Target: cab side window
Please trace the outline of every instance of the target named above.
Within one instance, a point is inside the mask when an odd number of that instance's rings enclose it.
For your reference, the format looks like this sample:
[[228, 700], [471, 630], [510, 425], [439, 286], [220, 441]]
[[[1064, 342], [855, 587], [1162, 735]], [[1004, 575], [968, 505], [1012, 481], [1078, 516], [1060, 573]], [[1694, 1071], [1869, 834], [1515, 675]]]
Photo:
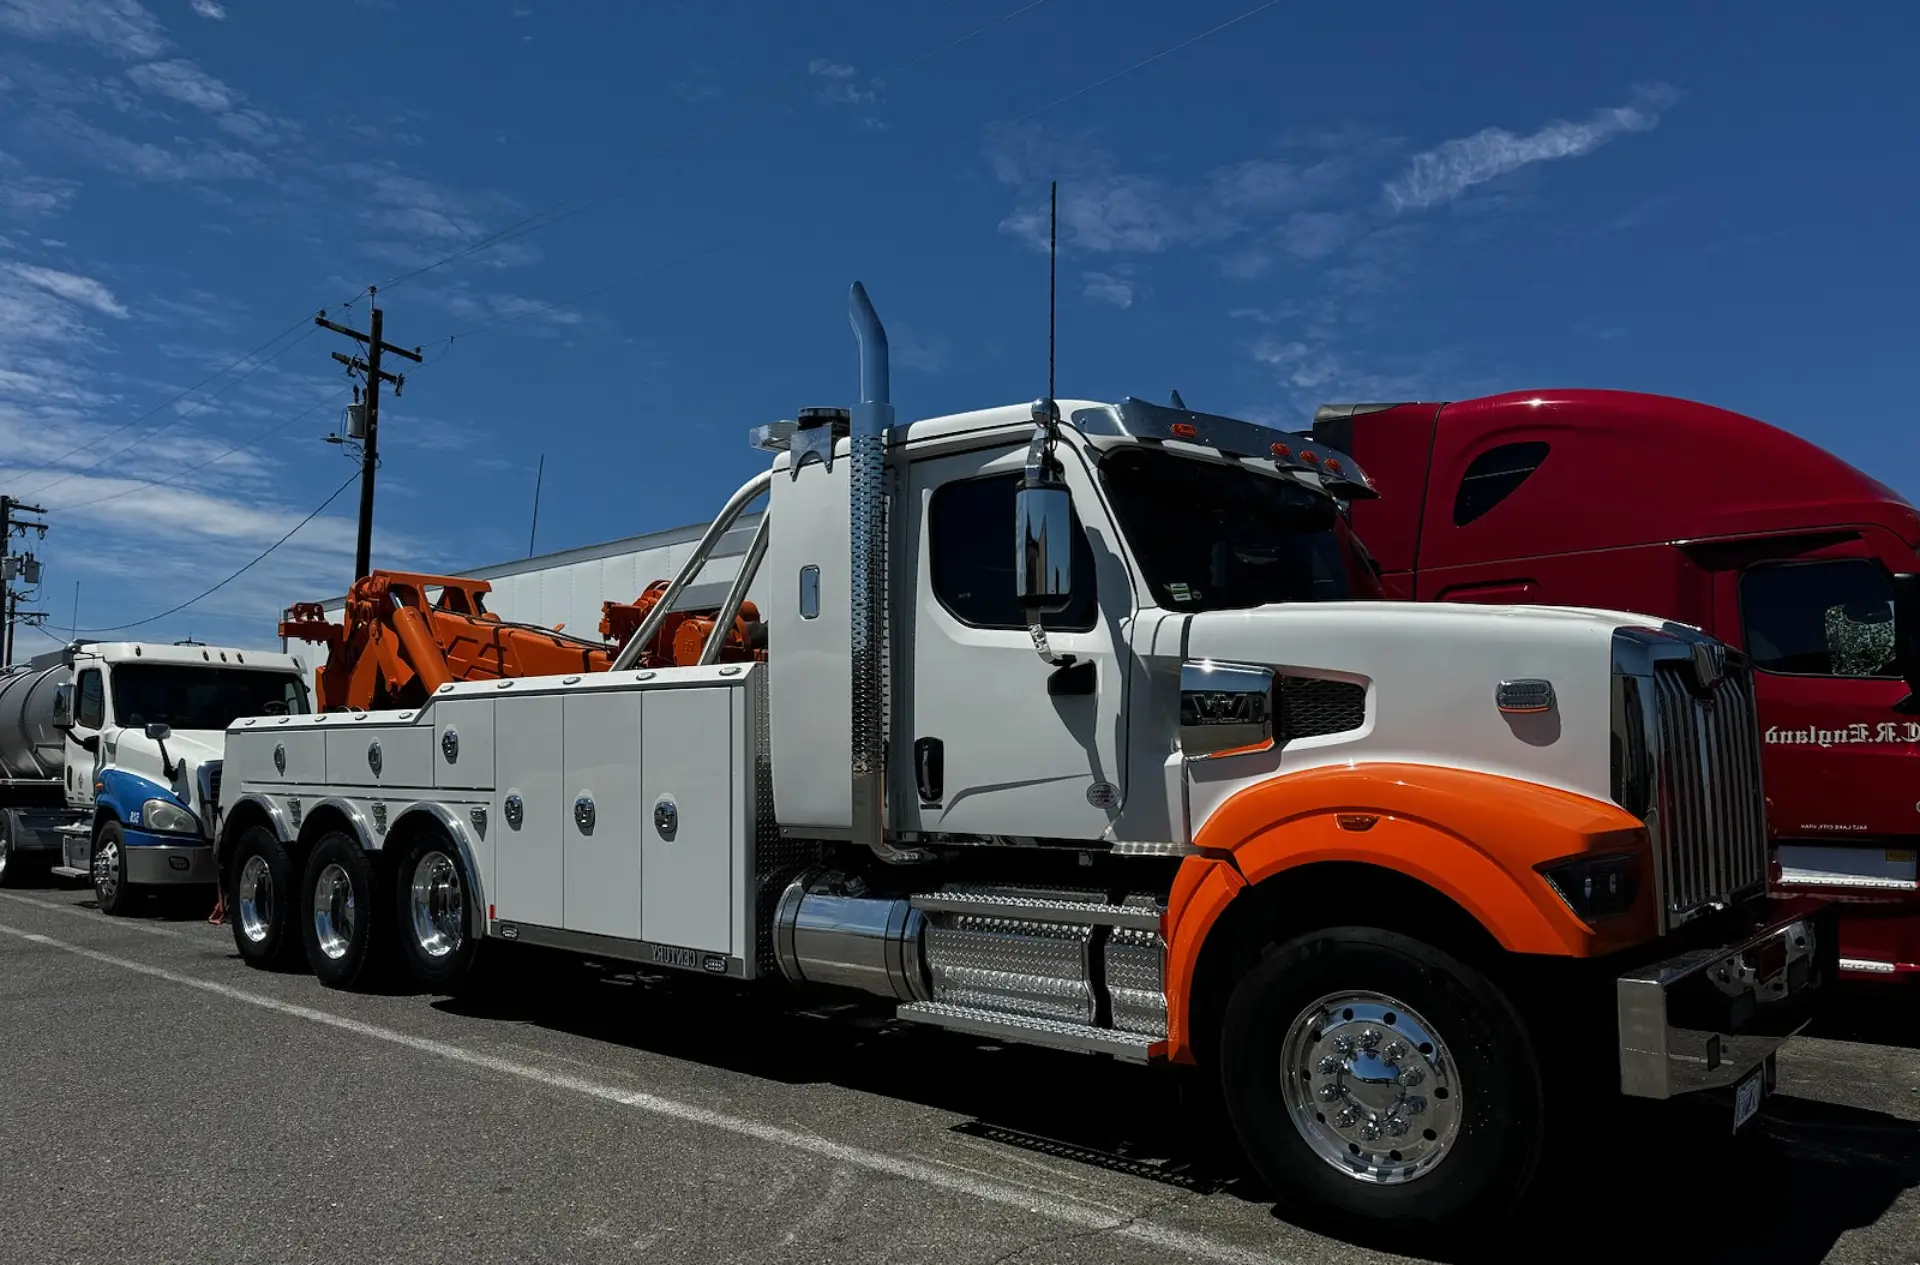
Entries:
[[1464, 526], [1478, 519], [1512, 494], [1537, 470], [1547, 457], [1549, 445], [1538, 440], [1504, 444], [1488, 450], [1473, 459], [1463, 474], [1453, 509], [1453, 521], [1456, 526]]
[[[955, 618], [974, 627], [994, 629], [1024, 629], [1028, 626], [1016, 594], [1012, 531], [1018, 472], [950, 482], [933, 492], [927, 514], [932, 587], [939, 601]], [[1076, 513], [1073, 522], [1072, 585], [1070, 604], [1062, 611], [1044, 616], [1044, 628], [1062, 631], [1089, 631], [1096, 625], [1097, 601], [1093, 551]]]
[[1844, 677], [1896, 677], [1892, 579], [1880, 565], [1865, 558], [1772, 565], [1749, 570], [1741, 579], [1742, 616], [1749, 655], [1759, 669], [1776, 673]]
[[74, 723], [78, 727], [93, 730], [104, 728], [106, 721], [105, 711], [104, 676], [98, 669], [81, 672], [75, 693]]

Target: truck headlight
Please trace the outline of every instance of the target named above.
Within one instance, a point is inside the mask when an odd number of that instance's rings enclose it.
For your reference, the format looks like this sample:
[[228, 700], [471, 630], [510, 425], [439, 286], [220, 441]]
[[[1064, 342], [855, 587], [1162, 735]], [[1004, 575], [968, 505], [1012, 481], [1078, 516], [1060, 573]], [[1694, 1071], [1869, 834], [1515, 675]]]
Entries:
[[172, 833], [199, 833], [199, 823], [190, 811], [169, 800], [155, 798], [145, 802], [142, 807], [142, 819], [144, 828], [150, 831]]
[[1541, 873], [1577, 916], [1588, 923], [1626, 913], [1632, 908], [1637, 891], [1639, 856], [1627, 853], [1579, 858], [1541, 866]]

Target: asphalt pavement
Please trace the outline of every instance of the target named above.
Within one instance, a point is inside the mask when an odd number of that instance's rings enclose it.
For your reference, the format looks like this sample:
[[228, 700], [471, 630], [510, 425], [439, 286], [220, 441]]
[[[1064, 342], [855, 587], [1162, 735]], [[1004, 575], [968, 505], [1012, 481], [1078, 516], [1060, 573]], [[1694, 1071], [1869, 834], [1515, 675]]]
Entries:
[[[789, 1011], [715, 991], [720, 985], [537, 960], [477, 1000], [330, 992], [305, 973], [267, 974], [240, 964], [228, 930], [175, 907], [112, 920], [95, 911], [88, 890], [0, 890], [0, 1263], [404, 1261], [411, 1262], [1089, 1262], [1370, 1263], [1404, 1259], [1288, 1221], [1234, 1157], [1204, 1096], [1183, 1078], [1087, 1056], [998, 1046], [850, 1010]], [[1846, 994], [1819, 1036], [1799, 1038], [1781, 1058], [1779, 1089], [1755, 1131], [1734, 1139], [1717, 1108], [1628, 1105], [1598, 1093], [1534, 1209], [1454, 1260], [1910, 1263], [1920, 1259], [1920, 999], [1881, 989]]]

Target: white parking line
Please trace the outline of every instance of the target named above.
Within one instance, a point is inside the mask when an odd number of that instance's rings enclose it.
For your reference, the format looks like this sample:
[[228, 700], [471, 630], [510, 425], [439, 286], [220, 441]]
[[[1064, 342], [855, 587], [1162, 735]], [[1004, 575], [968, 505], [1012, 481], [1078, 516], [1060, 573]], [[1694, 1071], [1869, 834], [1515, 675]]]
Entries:
[[[629, 1090], [584, 1078], [555, 1072], [244, 990], [0, 924], [0, 934], [170, 983], [458, 1063], [653, 1114], [792, 1149], [834, 1162], [997, 1204], [1088, 1231], [1103, 1232], [1195, 1258], [1239, 1265], [1289, 1265], [1282, 1259], [1186, 1231], [1132, 1220], [1072, 1199], [982, 1177], [969, 1176], [928, 1163], [881, 1153], [648, 1093]], [[48, 909], [59, 907], [18, 897]]]
[[188, 934], [173, 928], [152, 925], [145, 922], [119, 918], [111, 918], [96, 911], [55, 900], [44, 900], [15, 893], [0, 892], [0, 898], [44, 910], [83, 917], [110, 928], [134, 931], [152, 935], [184, 940], [193, 939]]

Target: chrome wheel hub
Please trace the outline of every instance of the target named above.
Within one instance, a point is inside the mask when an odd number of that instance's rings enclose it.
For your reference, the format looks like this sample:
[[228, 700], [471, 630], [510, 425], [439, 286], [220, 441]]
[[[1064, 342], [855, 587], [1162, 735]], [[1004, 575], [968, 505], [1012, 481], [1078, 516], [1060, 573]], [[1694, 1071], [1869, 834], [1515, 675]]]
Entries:
[[241, 870], [236, 887], [238, 922], [243, 935], [254, 944], [263, 943], [268, 937], [275, 911], [275, 897], [270, 869], [265, 859], [257, 854], [248, 857]]
[[416, 942], [426, 955], [433, 958], [442, 958], [458, 950], [464, 939], [464, 896], [458, 867], [450, 857], [438, 851], [424, 853], [414, 868], [409, 891], [411, 922]]
[[327, 864], [319, 873], [314, 890], [313, 917], [317, 943], [322, 953], [331, 960], [339, 960], [347, 953], [352, 940], [357, 913], [351, 880], [343, 866], [336, 862]]
[[1289, 1115], [1311, 1149], [1325, 1161], [1358, 1180], [1374, 1184], [1403, 1184], [1434, 1170], [1457, 1139], [1463, 1115], [1456, 1075], [1445, 1045], [1429, 1023], [1391, 997], [1371, 992], [1349, 992], [1326, 996], [1300, 1012], [1289, 1027], [1282, 1048], [1282, 1089]]
[[102, 839], [96, 845], [92, 861], [92, 879], [98, 896], [103, 900], [112, 898], [117, 889], [119, 878], [119, 844], [111, 839]]

